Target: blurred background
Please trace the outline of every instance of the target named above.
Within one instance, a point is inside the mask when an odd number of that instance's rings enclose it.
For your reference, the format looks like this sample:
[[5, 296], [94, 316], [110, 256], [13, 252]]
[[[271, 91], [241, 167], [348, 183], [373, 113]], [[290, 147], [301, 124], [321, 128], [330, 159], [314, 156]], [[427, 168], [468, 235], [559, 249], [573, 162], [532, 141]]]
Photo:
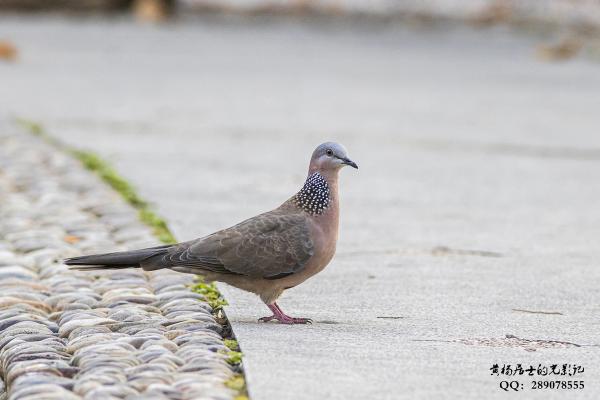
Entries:
[[581, 30], [595, 29], [600, 20], [598, 2], [593, 0], [468, 0], [461, 1], [445, 0], [416, 1], [412, 0], [378, 0], [374, 1], [354, 0], [47, 0], [3, 0], [0, 6], [3, 10], [14, 11], [52, 11], [117, 13], [132, 12], [138, 17], [145, 20], [160, 20], [170, 16], [188, 12], [203, 13], [209, 12], [232, 13], [261, 14], [318, 14], [344, 16], [355, 15], [390, 18], [407, 17], [429, 19], [441, 18], [459, 20], [468, 20], [478, 23], [488, 23], [507, 22], [521, 24], [535, 23], [578, 26]]
[[[196, 112], [203, 102], [227, 102], [227, 115], [248, 106], [242, 98], [248, 94], [256, 108], [274, 100], [273, 107], [283, 107], [286, 100], [271, 91], [282, 90], [294, 104], [285, 112], [296, 113], [305, 111], [293, 97], [319, 95], [310, 101], [335, 103], [335, 107], [346, 107], [351, 99], [342, 91], [351, 89], [345, 85], [329, 88], [346, 78], [356, 83], [351, 101], [368, 101], [378, 82], [386, 87], [381, 94], [391, 93], [396, 80], [419, 72], [430, 76], [425, 85], [436, 84], [439, 91], [445, 84], [444, 74], [467, 74], [461, 63], [483, 74], [495, 57], [510, 68], [516, 65], [508, 59], [518, 54], [528, 57], [520, 68], [532, 67], [540, 71], [534, 75], [542, 76], [548, 64], [558, 64], [556, 71], [565, 70], [564, 61], [600, 62], [600, 2], [592, 0], [433, 0], [429, 1], [395, 0], [362, 1], [353, 0], [0, 0], [0, 64], [5, 94], [10, 88], [15, 95], [3, 97], [0, 112], [13, 115], [34, 115], [76, 122], [77, 108], [84, 107], [87, 114], [106, 115], [111, 120], [119, 119], [121, 113], [130, 118], [137, 114], [148, 123], [161, 112]], [[414, 79], [408, 79], [393, 96], [406, 96]], [[223, 106], [208, 114], [222, 122]], [[504, 82], [509, 84], [520, 79], [523, 74], [509, 76]], [[103, 95], [107, 89], [117, 101], [104, 101]], [[418, 117], [418, 112], [407, 111], [402, 119]], [[387, 98], [384, 107], [389, 108], [399, 99]], [[451, 85], [469, 79], [464, 75], [452, 80]], [[49, 91], [58, 94], [50, 102], [44, 95]], [[42, 92], [32, 98], [29, 85]], [[452, 104], [446, 104], [442, 113], [448, 114]], [[409, 107], [418, 107], [419, 100], [413, 99]], [[36, 101], [45, 103], [41, 110], [35, 108]], [[431, 58], [422, 67], [419, 58]], [[53, 107], [60, 108], [60, 115], [50, 112]], [[149, 107], [138, 105], [141, 96]], [[72, 111], [64, 112], [65, 100]], [[418, 91], [423, 95], [428, 89], [421, 86]], [[234, 94], [229, 92], [228, 85], [236, 88]], [[25, 106], [18, 97], [29, 100]], [[177, 107], [170, 95], [177, 97]], [[506, 67], [493, 67], [506, 72]]]

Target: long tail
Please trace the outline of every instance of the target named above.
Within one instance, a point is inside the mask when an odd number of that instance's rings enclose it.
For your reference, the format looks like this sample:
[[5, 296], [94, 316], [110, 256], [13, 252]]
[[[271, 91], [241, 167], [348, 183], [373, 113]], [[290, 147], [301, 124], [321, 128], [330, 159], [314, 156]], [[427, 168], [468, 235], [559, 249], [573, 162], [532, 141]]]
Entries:
[[64, 260], [65, 265], [74, 266], [69, 269], [80, 270], [116, 269], [131, 268], [141, 268], [140, 263], [152, 257], [166, 253], [172, 245], [165, 245], [161, 246], [137, 250], [84, 256], [69, 258]]

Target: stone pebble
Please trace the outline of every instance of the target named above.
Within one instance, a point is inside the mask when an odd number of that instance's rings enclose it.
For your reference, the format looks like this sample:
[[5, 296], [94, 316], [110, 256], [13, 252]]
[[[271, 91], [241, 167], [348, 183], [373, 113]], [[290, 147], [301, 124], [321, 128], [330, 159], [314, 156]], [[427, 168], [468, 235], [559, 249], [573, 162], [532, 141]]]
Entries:
[[77, 162], [39, 139], [0, 125], [0, 261], [0, 400], [51, 399], [69, 400], [74, 399], [232, 399], [237, 394], [223, 384], [235, 375], [224, 354], [227, 350], [220, 335], [222, 328], [211, 313], [211, 308], [202, 296], [189, 290], [193, 277], [171, 271], [124, 270], [83, 272], [69, 270], [60, 260], [83, 253], [123, 250], [145, 244], [149, 246], [158, 244], [150, 229], [138, 220], [137, 212]]

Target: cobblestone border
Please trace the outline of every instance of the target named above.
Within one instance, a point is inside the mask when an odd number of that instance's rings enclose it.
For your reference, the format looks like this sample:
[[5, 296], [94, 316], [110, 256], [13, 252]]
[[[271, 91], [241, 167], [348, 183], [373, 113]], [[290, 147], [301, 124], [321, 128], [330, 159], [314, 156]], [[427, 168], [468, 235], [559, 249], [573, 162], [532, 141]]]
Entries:
[[[6, 125], [0, 125], [0, 288], [0, 399], [35, 399], [42, 395], [48, 399], [246, 399], [238, 342], [222, 338], [232, 334], [221, 309], [214, 310], [208, 303], [206, 295], [190, 291], [194, 277], [169, 271], [147, 272], [136, 270], [81, 272], [70, 271], [59, 261], [65, 257], [91, 252], [142, 247], [156, 244], [154, 232], [141, 222], [135, 210], [63, 151], [56, 151], [57, 142], [19, 133]], [[38, 124], [37, 136], [44, 136]]]

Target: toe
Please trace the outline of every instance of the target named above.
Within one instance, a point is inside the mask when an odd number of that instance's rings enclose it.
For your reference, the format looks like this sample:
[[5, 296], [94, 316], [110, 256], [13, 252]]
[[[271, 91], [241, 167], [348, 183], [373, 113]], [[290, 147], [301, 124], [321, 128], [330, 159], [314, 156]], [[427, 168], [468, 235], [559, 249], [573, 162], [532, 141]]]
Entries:
[[309, 318], [293, 318], [294, 323], [301, 324], [312, 324], [313, 322], [313, 320]]
[[274, 317], [278, 320], [279, 323], [284, 324], [293, 324], [295, 323], [294, 318], [284, 315], [278, 317]]

